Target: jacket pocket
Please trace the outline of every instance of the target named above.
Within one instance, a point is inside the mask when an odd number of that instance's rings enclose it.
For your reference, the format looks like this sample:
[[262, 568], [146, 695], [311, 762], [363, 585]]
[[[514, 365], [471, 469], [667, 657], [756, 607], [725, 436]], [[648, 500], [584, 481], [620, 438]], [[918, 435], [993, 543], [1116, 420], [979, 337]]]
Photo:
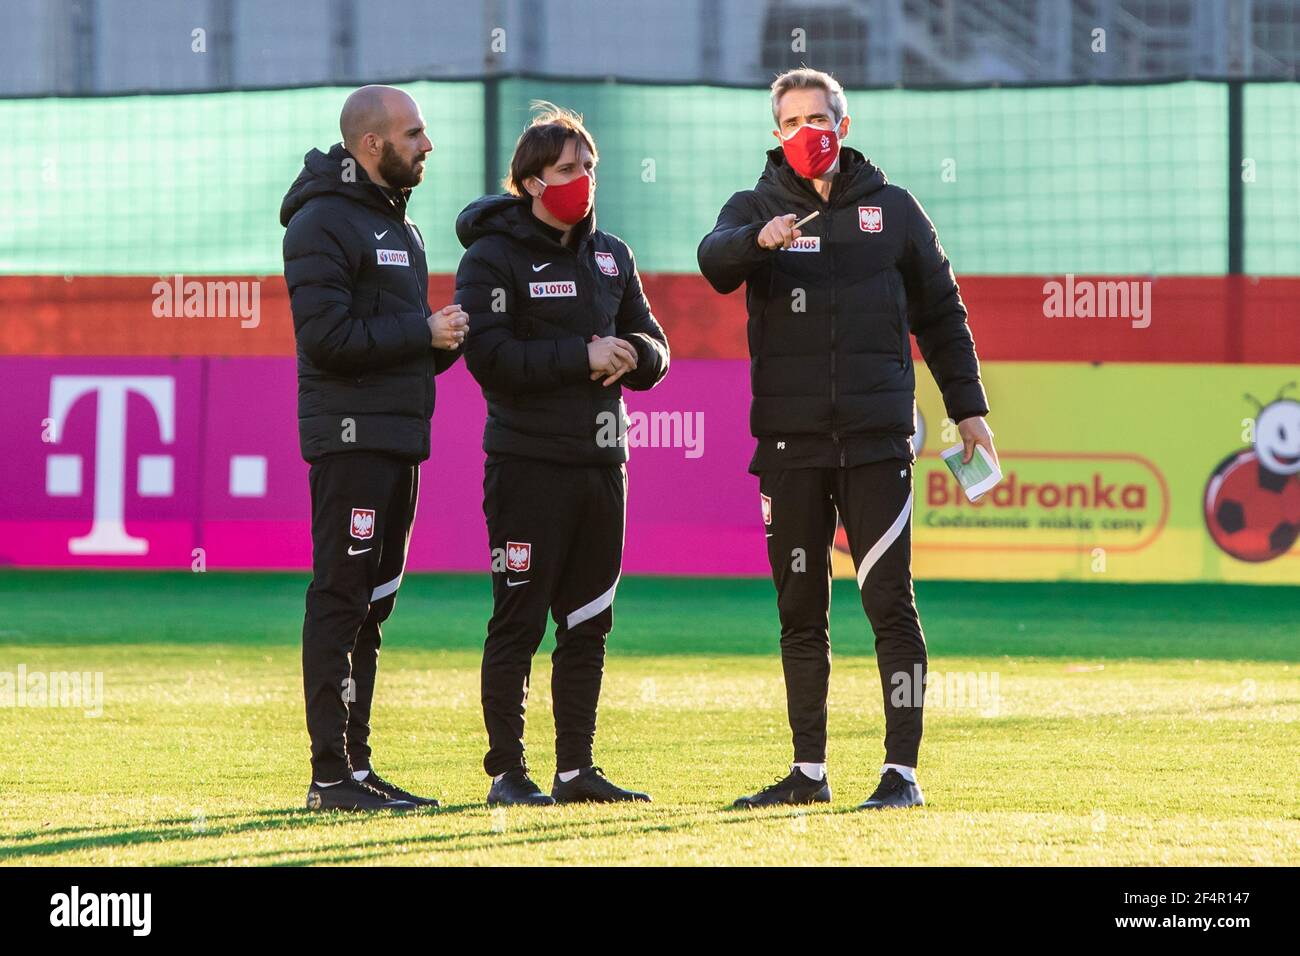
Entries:
[[[383, 314], [384, 298], [384, 294], [382, 284], [376, 287], [373, 305], [370, 312], [371, 317]], [[360, 386], [365, 384], [365, 376], [362, 374], [353, 374], [350, 378], [354, 384]]]
[[906, 292], [902, 281], [896, 272], [890, 272], [890, 280], [894, 293], [897, 329], [897, 342], [899, 363], [901, 368], [906, 369], [911, 357], [911, 351], [909, 343], [909, 335]]

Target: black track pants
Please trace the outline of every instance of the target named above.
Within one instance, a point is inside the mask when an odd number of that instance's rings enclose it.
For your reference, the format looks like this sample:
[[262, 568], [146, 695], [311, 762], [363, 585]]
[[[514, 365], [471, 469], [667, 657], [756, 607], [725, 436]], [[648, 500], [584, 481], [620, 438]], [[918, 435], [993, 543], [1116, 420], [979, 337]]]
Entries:
[[848, 468], [812, 468], [762, 472], [760, 482], [768, 555], [778, 596], [782, 659], [796, 762], [825, 762], [827, 731], [827, 702], [831, 657], [829, 630], [831, 558], [837, 511], [845, 527], [862, 600], [873, 631], [884, 700], [886, 762], [916, 767], [922, 732], [923, 683], [927, 665], [926, 647], [915, 604], [910, 565], [911, 548], [912, 466], [904, 460], [889, 460]]
[[612, 626], [612, 605], [620, 573], [625, 521], [626, 473], [623, 465], [574, 466], [518, 457], [491, 458], [485, 468], [484, 509], [494, 562], [493, 579], [494, 610], [488, 626], [482, 666], [482, 701], [489, 744], [483, 767], [492, 776], [525, 764], [524, 721], [532, 659], [545, 634], [548, 614], [557, 622], [556, 647], [552, 657], [552, 688], [558, 771], [590, 766], [607, 636]]
[[403, 574], [418, 492], [419, 465], [398, 458], [358, 452], [330, 456], [312, 465], [309, 471], [312, 505], [313, 579], [307, 591], [303, 638], [303, 673], [313, 778], [323, 783], [342, 779], [346, 773], [370, 768], [370, 718], [381, 638], [380, 624], [390, 615]]

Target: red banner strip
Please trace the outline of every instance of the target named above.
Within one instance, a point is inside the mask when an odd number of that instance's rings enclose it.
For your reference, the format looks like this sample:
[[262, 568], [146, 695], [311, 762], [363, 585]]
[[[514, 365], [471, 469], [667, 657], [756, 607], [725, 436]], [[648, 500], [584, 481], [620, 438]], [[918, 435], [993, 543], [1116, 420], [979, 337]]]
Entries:
[[[1300, 278], [1202, 277], [1090, 277], [968, 276], [960, 280], [979, 354], [985, 360], [1024, 361], [1287, 364], [1300, 362]], [[283, 278], [278, 276], [187, 276], [181, 278], [181, 303], [167, 316], [167, 300], [175, 299], [176, 277], [0, 276], [0, 354], [46, 356], [268, 356], [293, 354], [292, 326]], [[656, 315], [666, 328], [675, 357], [747, 359], [743, 291], [720, 297], [698, 276], [690, 274], [647, 274], [642, 278]], [[256, 283], [236, 288], [246, 306], [256, 302], [256, 314], [242, 318], [231, 295], [224, 315], [183, 317], [188, 282], [203, 282], [204, 304], [222, 302], [207, 295], [208, 283]], [[454, 276], [431, 275], [430, 303], [435, 309], [453, 300]]]

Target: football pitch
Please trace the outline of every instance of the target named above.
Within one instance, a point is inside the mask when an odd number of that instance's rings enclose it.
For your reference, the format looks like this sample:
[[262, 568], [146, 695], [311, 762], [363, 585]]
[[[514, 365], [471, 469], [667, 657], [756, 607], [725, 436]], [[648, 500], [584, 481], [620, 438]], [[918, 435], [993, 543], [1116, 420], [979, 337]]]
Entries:
[[[829, 766], [834, 802], [817, 808], [737, 812], [727, 805], [787, 772], [790, 756], [772, 584], [763, 580], [628, 578], [620, 585], [599, 717], [596, 760], [618, 784], [653, 793], [652, 805], [488, 809], [478, 657], [491, 600], [487, 576], [409, 576], [385, 631], [373, 722], [376, 768], [402, 787], [441, 798], [442, 809], [400, 816], [320, 815], [302, 809], [308, 778], [299, 646], [305, 575], [0, 571], [0, 680], [10, 677], [0, 711], [0, 864], [568, 864], [949, 864], [968, 865], [1295, 864], [1300, 862], [1300, 601], [1291, 588], [920, 582], [917, 589], [933, 674], [919, 777], [929, 805], [911, 811], [855, 812], [875, 784], [882, 755], [882, 707], [870, 632], [851, 581], [835, 582]], [[547, 790], [554, 768], [547, 637], [534, 665], [527, 738], [533, 776]], [[71, 672], [102, 674], [102, 703], [18, 700], [17, 680]]]

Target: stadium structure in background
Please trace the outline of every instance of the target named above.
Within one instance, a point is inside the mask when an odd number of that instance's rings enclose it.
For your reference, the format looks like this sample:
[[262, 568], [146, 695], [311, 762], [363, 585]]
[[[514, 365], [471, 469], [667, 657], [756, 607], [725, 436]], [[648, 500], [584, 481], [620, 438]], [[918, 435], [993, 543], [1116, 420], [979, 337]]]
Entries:
[[[914, 542], [918, 577], [1300, 583], [1300, 432], [1291, 382], [1300, 379], [1300, 192], [1296, 6], [1279, 2], [768, 2], [677, 0], [635, 7], [624, 0], [393, 4], [381, 24], [351, 0], [311, 0], [288, 8], [241, 2], [17, 2], [12, 30], [0, 37], [0, 123], [13, 133], [13, 164], [34, 174], [0, 180], [0, 367], [14, 411], [0, 422], [8, 458], [0, 494], [0, 563], [42, 566], [305, 568], [309, 540], [294, 429], [293, 339], [280, 267], [279, 201], [307, 149], [335, 142], [342, 96], [358, 82], [399, 81], [420, 101], [436, 147], [410, 213], [426, 233], [432, 300], [448, 300], [460, 251], [450, 228], [457, 211], [484, 191], [495, 191], [532, 98], [548, 98], [583, 112], [601, 146], [599, 221], [634, 245], [650, 301], [674, 344], [674, 372], [659, 391], [627, 400], [648, 426], [633, 452], [628, 573], [766, 575], [757, 489], [748, 473], [748, 356], [741, 296], [716, 297], [696, 271], [695, 246], [730, 193], [753, 183], [772, 144], [766, 81], [799, 62], [836, 72], [848, 87], [853, 144], [913, 192], [935, 220], [957, 271], [984, 366], [1007, 480], [979, 507], [963, 503], [936, 454], [951, 438], [930, 376], [918, 375], [919, 449]], [[415, 537], [411, 569], [481, 571], [486, 550], [480, 511], [482, 398], [462, 368], [439, 380], [440, 448], [425, 487], [443, 487], [437, 533]]]
[[[1293, 0], [653, 0], [478, 0], [388, 0], [377, 17], [363, 0], [301, 0], [289, 5], [243, 0], [6, 0], [7, 30], [0, 34], [0, 96], [255, 88], [296, 85], [357, 85], [379, 78], [442, 78], [517, 73], [554, 76], [749, 85], [769, 83], [773, 75], [805, 58], [853, 87], [935, 84], [1040, 83], [1204, 77], [1295, 79], [1300, 58], [1300, 15]], [[191, 32], [203, 29], [204, 56], [192, 55]], [[491, 48], [482, 41], [495, 31], [498, 42]]]

